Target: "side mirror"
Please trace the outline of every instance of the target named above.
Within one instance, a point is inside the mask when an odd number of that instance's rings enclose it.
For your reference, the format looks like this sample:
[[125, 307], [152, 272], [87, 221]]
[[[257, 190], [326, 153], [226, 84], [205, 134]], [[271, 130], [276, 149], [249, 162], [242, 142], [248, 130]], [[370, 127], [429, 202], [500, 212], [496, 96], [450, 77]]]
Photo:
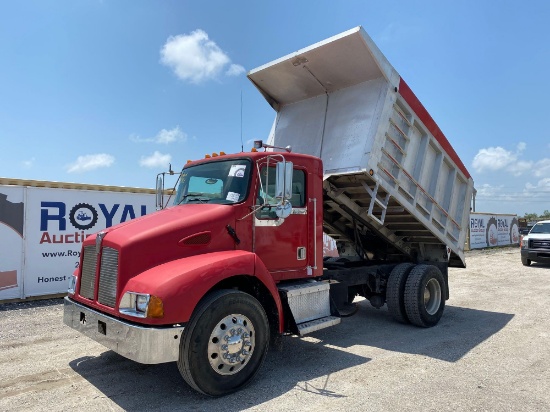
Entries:
[[283, 204], [285, 201], [290, 200], [292, 196], [292, 188], [293, 168], [293, 164], [294, 163], [290, 162], [283, 161], [276, 164], [276, 180], [275, 197], [281, 200]]
[[276, 164], [276, 180], [275, 197], [281, 200], [275, 211], [277, 216], [284, 219], [290, 215], [292, 211], [292, 206], [289, 200], [291, 199], [292, 195], [293, 164], [290, 162], [283, 161]]
[[162, 209], [164, 205], [163, 206], [164, 200], [163, 202], [164, 192], [164, 174], [160, 173], [162, 174], [157, 175], [156, 184], [156, 210], [158, 210]]

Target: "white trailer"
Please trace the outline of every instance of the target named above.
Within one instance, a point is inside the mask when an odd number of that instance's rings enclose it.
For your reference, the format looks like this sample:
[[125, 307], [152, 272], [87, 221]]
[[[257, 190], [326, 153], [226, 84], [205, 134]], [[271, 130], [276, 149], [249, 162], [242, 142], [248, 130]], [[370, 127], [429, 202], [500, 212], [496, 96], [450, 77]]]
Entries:
[[152, 189], [43, 181], [0, 178], [0, 271], [0, 302], [12, 299], [57, 295], [66, 293], [70, 275], [80, 263], [81, 244], [88, 235], [105, 228], [155, 211], [155, 195]]

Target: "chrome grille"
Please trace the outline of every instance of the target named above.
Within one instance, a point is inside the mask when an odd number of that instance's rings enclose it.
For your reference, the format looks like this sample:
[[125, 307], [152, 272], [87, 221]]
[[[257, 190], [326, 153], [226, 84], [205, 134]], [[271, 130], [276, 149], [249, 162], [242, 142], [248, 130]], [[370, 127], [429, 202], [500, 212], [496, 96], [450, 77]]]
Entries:
[[537, 248], [546, 249], [550, 249], [550, 239], [532, 239], [531, 242], [531, 248]]
[[96, 272], [97, 259], [96, 250], [95, 246], [84, 246], [83, 256], [82, 273], [80, 287], [80, 295], [86, 298], [90, 299], [94, 299], [95, 290]]
[[98, 298], [98, 302], [110, 307], [115, 307], [116, 301], [117, 278], [118, 270], [118, 251], [112, 248], [106, 247], [102, 249], [99, 285]]

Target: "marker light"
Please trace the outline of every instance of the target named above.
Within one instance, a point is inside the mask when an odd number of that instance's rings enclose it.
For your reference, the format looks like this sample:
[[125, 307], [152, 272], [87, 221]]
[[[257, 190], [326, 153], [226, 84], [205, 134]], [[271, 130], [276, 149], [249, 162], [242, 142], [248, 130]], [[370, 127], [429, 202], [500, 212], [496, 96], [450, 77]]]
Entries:
[[223, 156], [227, 154], [223, 151], [220, 151], [220, 156]]
[[251, 150], [251, 152], [257, 152], [257, 149], [253, 147]]
[[218, 157], [218, 154], [214, 152], [213, 154], [212, 152], [212, 157]]
[[211, 158], [211, 155], [207, 154], [206, 153], [205, 158]]
[[188, 164], [192, 162], [192, 160], [187, 160], [186, 164], [187, 163]]
[[259, 149], [261, 149], [263, 146], [263, 141], [261, 140], [255, 140], [254, 143], [254, 148]]
[[149, 304], [147, 310], [147, 316], [153, 318], [162, 318], [164, 315], [164, 311], [163, 304], [161, 299], [155, 296], [151, 296], [149, 302]]

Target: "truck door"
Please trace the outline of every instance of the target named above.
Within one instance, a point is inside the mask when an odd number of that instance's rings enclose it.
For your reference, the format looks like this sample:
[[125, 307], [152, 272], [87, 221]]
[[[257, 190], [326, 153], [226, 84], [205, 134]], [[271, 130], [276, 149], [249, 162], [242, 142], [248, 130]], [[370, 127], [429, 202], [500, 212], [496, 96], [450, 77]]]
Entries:
[[258, 181], [256, 195], [256, 207], [263, 206], [255, 213], [254, 222], [254, 251], [261, 259], [276, 280], [306, 277], [308, 254], [314, 252], [308, 248], [309, 243], [306, 180], [307, 174], [305, 170], [295, 167], [293, 171], [292, 197], [290, 201], [292, 205], [292, 213], [286, 219], [278, 218], [275, 212], [275, 205], [279, 202], [274, 198], [275, 192], [275, 167], [270, 167], [262, 166], [260, 170], [261, 185]]

